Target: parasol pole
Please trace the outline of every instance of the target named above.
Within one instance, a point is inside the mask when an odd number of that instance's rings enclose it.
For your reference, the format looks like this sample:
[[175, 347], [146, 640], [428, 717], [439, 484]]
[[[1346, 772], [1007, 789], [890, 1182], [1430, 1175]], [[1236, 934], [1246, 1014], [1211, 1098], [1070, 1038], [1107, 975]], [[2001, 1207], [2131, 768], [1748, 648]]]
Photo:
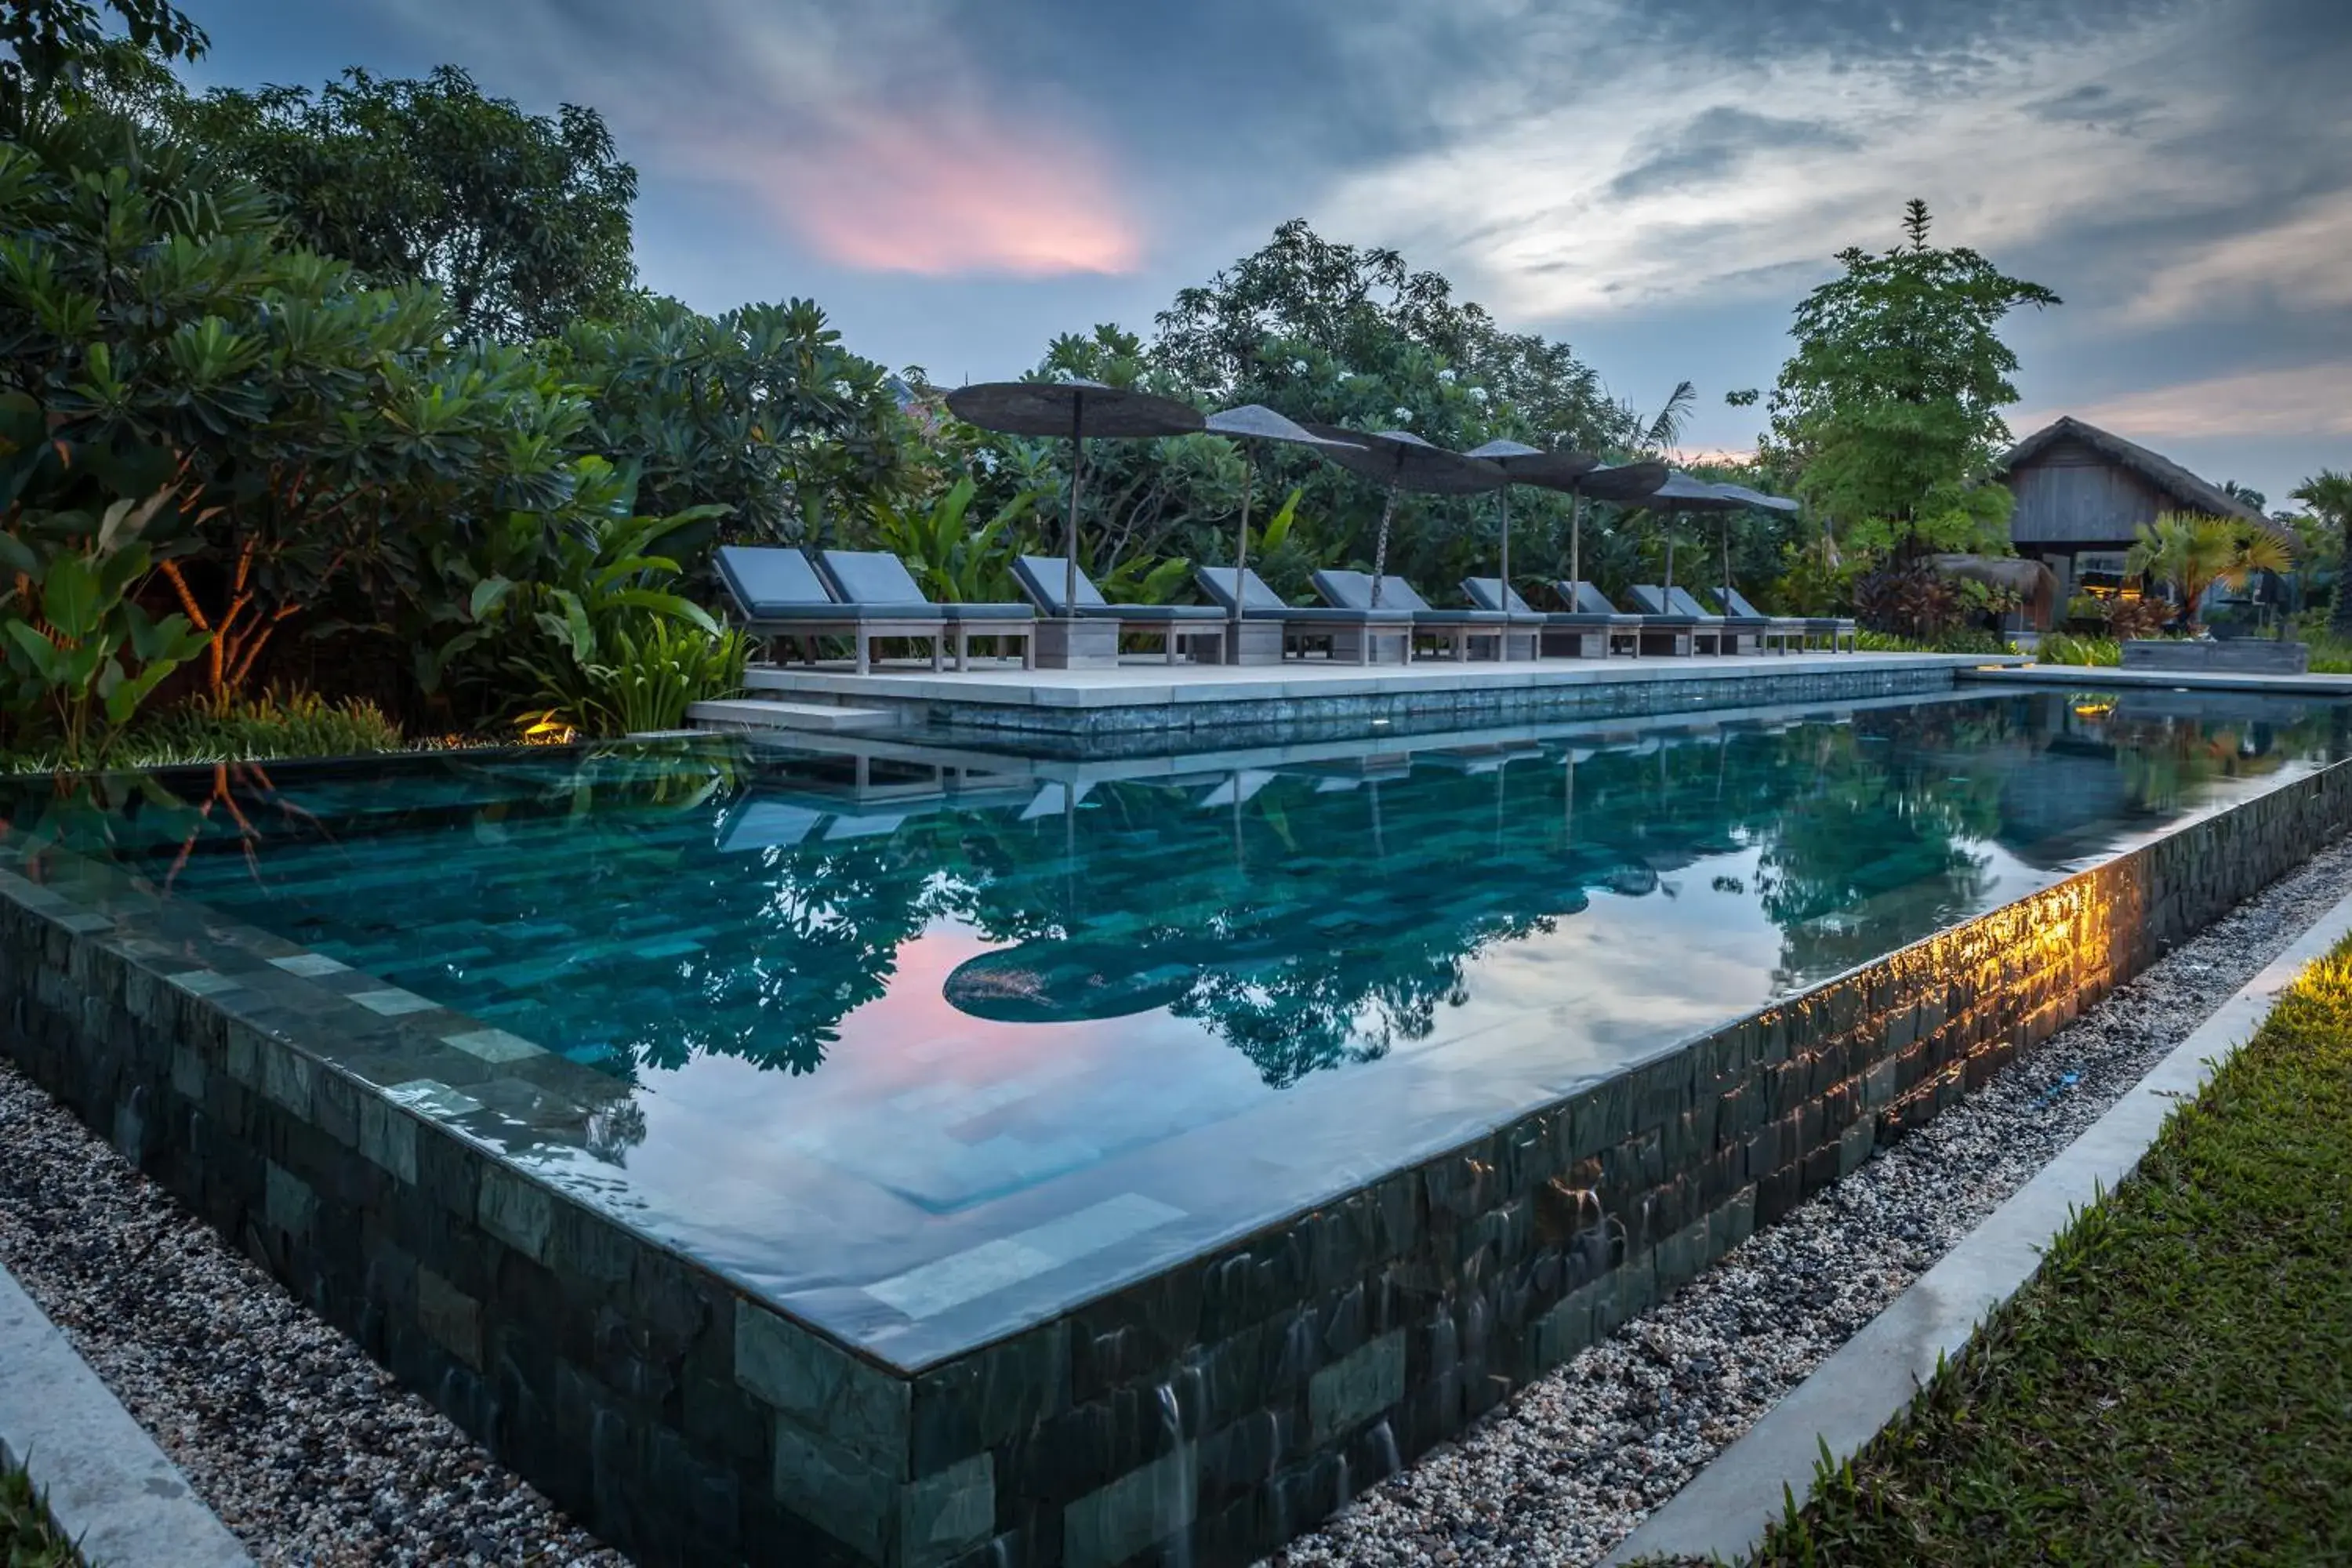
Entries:
[[1255, 473], [1254, 450], [1246, 441], [1237, 441], [1244, 462], [1244, 481], [1242, 495], [1232, 598], [1228, 609], [1229, 624], [1226, 659], [1227, 664], [1238, 664], [1240, 624], [1243, 616], [1243, 596]]
[[1498, 489], [1501, 517], [1501, 529], [1499, 562], [1498, 607], [1507, 614], [1510, 605], [1509, 548], [1510, 542], [1510, 518], [1509, 497], [1510, 486], [1507, 482]]
[[1370, 606], [1376, 609], [1381, 605], [1382, 580], [1385, 571], [1385, 559], [1391, 524], [1400, 491], [1398, 484], [1392, 481], [1389, 488], [1377, 533]]
[[1670, 508], [1664, 512], [1665, 522], [1665, 541], [1663, 593], [1670, 596], [1674, 585], [1673, 570], [1674, 559], [1675, 511]]
[[1072, 420], [1073, 462], [1068, 512], [1066, 529], [1066, 584], [1062, 613], [1065, 618], [1075, 619], [1077, 533], [1084, 456], [1083, 440], [1083, 420], [1084, 391], [1077, 391], [1072, 399]]
[[[1580, 588], [1577, 586], [1580, 582], [1580, 516], [1582, 491], [1580, 488], [1571, 491], [1571, 594], [1577, 596], [1570, 604], [1570, 610], [1581, 609]], [[1604, 654], [1608, 649], [1608, 644], [1603, 643]]]

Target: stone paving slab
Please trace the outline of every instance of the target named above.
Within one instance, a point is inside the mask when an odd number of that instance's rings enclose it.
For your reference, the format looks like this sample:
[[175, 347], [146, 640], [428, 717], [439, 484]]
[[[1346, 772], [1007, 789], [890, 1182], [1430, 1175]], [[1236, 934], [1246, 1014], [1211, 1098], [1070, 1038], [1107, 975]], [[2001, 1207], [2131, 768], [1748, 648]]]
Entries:
[[22, 1465], [47, 1496], [52, 1518], [96, 1568], [249, 1568], [251, 1558], [192, 1490], [184, 1477], [4, 1268], [0, 1268], [0, 1461]]
[[2255, 1033], [2279, 997], [2305, 968], [2352, 931], [2352, 896], [2337, 904], [2179, 1044], [2095, 1123], [1622, 1542], [1607, 1562], [1614, 1566], [1664, 1554], [1740, 1560], [1760, 1542], [1767, 1525], [1783, 1512], [1783, 1494], [1808, 1496], [1822, 1445], [1841, 1462], [1863, 1447], [1932, 1378], [1939, 1358], [1958, 1358], [1982, 1321], [2031, 1279], [2047, 1248], [2082, 1210], [2133, 1173], [2178, 1102], [2198, 1094], [2218, 1066]]

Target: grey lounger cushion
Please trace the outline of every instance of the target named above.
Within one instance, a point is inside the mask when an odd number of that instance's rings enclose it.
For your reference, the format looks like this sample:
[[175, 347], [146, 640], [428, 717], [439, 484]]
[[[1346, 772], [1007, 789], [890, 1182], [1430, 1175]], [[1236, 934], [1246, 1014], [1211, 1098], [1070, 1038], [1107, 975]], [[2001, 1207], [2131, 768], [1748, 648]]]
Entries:
[[[1077, 618], [1115, 619], [1136, 624], [1192, 622], [1214, 623], [1227, 619], [1225, 610], [1207, 605], [1110, 604], [1084, 571], [1076, 574], [1076, 614]], [[1066, 558], [1023, 555], [1015, 559], [1014, 574], [1023, 590], [1044, 613], [1057, 616], [1066, 583]]]
[[1533, 609], [1515, 588], [1505, 589], [1497, 578], [1473, 577], [1463, 580], [1465, 593], [1479, 609], [1490, 611], [1504, 610], [1515, 620], [1536, 620], [1555, 627], [1607, 627], [1630, 628], [1638, 625], [1640, 617], [1607, 611], [1549, 612]]
[[[1509, 618], [1498, 610], [1435, 610], [1402, 577], [1391, 574], [1381, 577], [1380, 611], [1401, 609], [1410, 612], [1414, 622], [1426, 625], [1502, 626]], [[1318, 570], [1312, 576], [1318, 590], [1336, 607], [1360, 613], [1372, 613], [1372, 579], [1370, 574], [1335, 569]]]
[[719, 576], [748, 623], [771, 625], [800, 623], [845, 626], [866, 621], [941, 621], [940, 609], [918, 597], [902, 602], [846, 605], [833, 599], [818, 573], [800, 550], [782, 547], [723, 546], [715, 552]]
[[[1594, 584], [1581, 581], [1571, 583], [1564, 581], [1558, 585], [1578, 610], [1595, 613], [1626, 614], [1618, 610]], [[1635, 615], [1635, 618], [1650, 626], [1688, 627], [1696, 624], [1696, 618], [1686, 615], [1644, 610]], [[1638, 600], [1641, 590], [1634, 589]]]
[[[1240, 573], [1244, 598], [1243, 616], [1249, 619], [1277, 619], [1292, 623], [1338, 626], [1386, 625], [1406, 626], [1413, 619], [1412, 611], [1384, 607], [1377, 611], [1347, 610], [1328, 606], [1296, 606], [1287, 604], [1252, 571], [1244, 568]], [[1234, 602], [1234, 568], [1203, 567], [1196, 570], [1196, 582], [1229, 613]]]
[[931, 604], [898, 558], [886, 552], [856, 552], [834, 549], [817, 552], [817, 565], [827, 584], [845, 603], [866, 609], [884, 605], [902, 606], [910, 603], [922, 605], [927, 614], [950, 622], [1031, 622], [1035, 616], [1027, 605], [1016, 604]]
[[715, 552], [719, 577], [747, 619], [773, 619], [822, 608], [837, 618], [847, 618], [843, 606], [836, 602], [807, 559], [797, 549], [729, 545]]
[[1786, 625], [1801, 625], [1811, 630], [1825, 631], [1847, 628], [1854, 624], [1850, 618], [1808, 616], [1788, 616], [1767, 617], [1734, 588], [1727, 587], [1719, 591], [1724, 603], [1736, 615], [1760, 619], [1769, 618]]
[[1668, 591], [1666, 597], [1669, 607], [1675, 611], [1704, 618], [1722, 620], [1726, 625], [1746, 629], [1768, 626], [1770, 623], [1769, 617], [1738, 616], [1718, 616], [1709, 610], [1686, 589], [1677, 586]]

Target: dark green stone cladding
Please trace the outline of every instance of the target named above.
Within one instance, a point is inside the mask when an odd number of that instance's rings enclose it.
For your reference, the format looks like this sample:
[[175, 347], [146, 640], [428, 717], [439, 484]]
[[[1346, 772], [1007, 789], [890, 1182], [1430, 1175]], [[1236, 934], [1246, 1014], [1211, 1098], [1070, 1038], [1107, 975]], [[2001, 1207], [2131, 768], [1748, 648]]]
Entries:
[[512, 1057], [488, 1033], [430, 1036], [351, 1005], [346, 989], [365, 977], [151, 895], [102, 867], [29, 881], [20, 845], [0, 848], [0, 1047], [293, 1291], [598, 1532], [647, 1563], [894, 1564], [894, 1568], [1094, 1568], [1181, 1560], [1202, 1568], [1250, 1563], [1694, 1276], [1739, 1241], [1967, 1093], [2143, 966], [2352, 826], [2352, 770], [2311, 774], [1635, 1066], [1582, 1094], [976, 1352], [908, 1373], [854, 1354], [760, 1303], [718, 1274], [635, 1232], [441, 1118], [491, 1104], [520, 1127], [592, 1142], [628, 1091], [544, 1057]]

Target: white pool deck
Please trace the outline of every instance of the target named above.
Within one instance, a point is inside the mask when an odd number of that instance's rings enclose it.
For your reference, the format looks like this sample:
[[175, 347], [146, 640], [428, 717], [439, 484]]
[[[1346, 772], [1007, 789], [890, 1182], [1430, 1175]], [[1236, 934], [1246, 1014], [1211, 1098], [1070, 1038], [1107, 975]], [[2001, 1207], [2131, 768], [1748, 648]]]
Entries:
[[1011, 660], [959, 672], [932, 672], [926, 664], [878, 668], [862, 677], [845, 666], [759, 666], [747, 672], [746, 684], [754, 694], [781, 700], [843, 704], [913, 701], [1010, 707], [1096, 709], [1672, 682], [1948, 667], [1955, 670], [2022, 663], [2020, 658], [1993, 656], [1814, 652], [1676, 658], [1481, 661], [1431, 660], [1382, 667], [1307, 659], [1255, 667], [1178, 664], [1139, 658], [1110, 668], [1025, 670]]

